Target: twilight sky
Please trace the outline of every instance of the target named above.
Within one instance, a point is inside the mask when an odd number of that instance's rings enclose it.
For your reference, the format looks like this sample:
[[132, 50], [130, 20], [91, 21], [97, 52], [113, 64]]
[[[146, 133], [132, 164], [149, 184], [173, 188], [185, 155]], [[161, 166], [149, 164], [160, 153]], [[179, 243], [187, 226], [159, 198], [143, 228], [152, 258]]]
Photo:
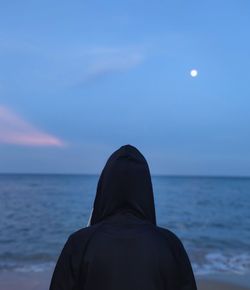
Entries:
[[[148, 161], [153, 174], [244, 175], [250, 175], [250, 0], [172, 1], [115, 1], [82, 1], [47, 1], [0, 1], [0, 172], [99, 173], [109, 155], [123, 144], [132, 144], [142, 151]], [[191, 69], [197, 69], [199, 73], [194, 79], [190, 75]]]

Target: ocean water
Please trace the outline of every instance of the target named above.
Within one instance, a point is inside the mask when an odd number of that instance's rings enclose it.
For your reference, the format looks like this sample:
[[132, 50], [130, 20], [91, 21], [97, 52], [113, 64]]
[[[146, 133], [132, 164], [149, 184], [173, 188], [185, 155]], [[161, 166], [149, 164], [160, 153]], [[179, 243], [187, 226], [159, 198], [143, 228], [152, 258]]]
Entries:
[[[180, 237], [188, 253], [196, 275], [202, 275], [222, 273], [245, 275], [250, 275], [250, 179], [246, 178], [180, 177], [152, 176], [158, 225], [170, 229]], [[94, 175], [47, 175], [25, 174], [0, 174], [0, 271], [10, 270], [17, 271], [43, 271], [53, 268], [60, 252], [68, 236], [74, 231], [86, 226], [94, 200], [98, 177]]]

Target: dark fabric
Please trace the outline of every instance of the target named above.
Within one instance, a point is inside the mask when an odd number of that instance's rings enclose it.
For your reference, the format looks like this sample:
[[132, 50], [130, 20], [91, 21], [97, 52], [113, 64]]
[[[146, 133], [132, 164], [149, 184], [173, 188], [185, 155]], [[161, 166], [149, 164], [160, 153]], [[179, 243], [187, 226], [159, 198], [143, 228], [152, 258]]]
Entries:
[[142, 154], [134, 147], [128, 145], [122, 147], [111, 155], [106, 164], [102, 172], [98, 183], [96, 196], [94, 203], [94, 208], [91, 221], [91, 225], [95, 224], [118, 211], [126, 208], [134, 211], [137, 216], [156, 224], [154, 201], [150, 174], [147, 162]]
[[190, 261], [181, 241], [176, 235], [167, 229], [157, 226], [156, 222], [153, 192], [149, 168], [143, 155], [134, 147], [130, 145], [126, 145], [114, 152], [108, 160], [102, 172], [99, 180], [92, 214], [89, 227], [85, 227], [70, 235], [58, 259], [51, 281], [50, 290], [153, 290], [196, 290], [197, 288]]

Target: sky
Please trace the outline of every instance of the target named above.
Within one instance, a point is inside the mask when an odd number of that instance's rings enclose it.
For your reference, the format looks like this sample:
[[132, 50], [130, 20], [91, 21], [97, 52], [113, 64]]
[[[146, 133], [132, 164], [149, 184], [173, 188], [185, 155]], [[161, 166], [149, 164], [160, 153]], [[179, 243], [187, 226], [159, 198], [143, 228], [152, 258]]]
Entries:
[[[152, 174], [189, 175], [250, 175], [250, 56], [250, 4], [249, 0], [173, 1], [117, 1], [113, 0], [101, 1], [47, 1], [0, 1], [0, 172], [19, 173], [95, 173], [99, 174], [110, 154], [124, 144], [134, 145], [143, 153], [149, 164]], [[192, 68], [198, 71], [197, 78], [190, 75]]]

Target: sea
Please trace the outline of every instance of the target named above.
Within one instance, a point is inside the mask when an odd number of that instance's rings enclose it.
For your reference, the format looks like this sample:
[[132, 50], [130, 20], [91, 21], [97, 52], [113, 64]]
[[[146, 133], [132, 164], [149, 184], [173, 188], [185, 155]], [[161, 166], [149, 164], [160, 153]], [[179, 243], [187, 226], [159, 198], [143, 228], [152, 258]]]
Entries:
[[[220, 273], [239, 275], [250, 275], [250, 178], [228, 177], [163, 176], [152, 176], [156, 212], [157, 224], [172, 231], [182, 240], [191, 261], [193, 269], [196, 275], [204, 275]], [[69, 235], [80, 228], [86, 227], [94, 201], [99, 175], [15, 174], [0, 174], [0, 271], [39, 272], [53, 269], [61, 250]]]

